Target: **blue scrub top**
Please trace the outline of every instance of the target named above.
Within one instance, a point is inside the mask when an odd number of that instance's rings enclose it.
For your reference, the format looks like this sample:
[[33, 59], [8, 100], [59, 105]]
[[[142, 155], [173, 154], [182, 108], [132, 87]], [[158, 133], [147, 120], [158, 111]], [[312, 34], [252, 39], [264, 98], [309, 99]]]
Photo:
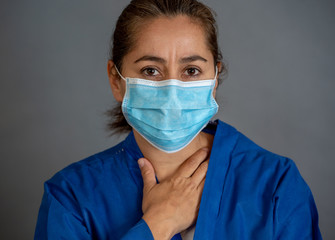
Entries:
[[[227, 124], [217, 120], [206, 127], [204, 131], [215, 135], [195, 230], [194, 239], [200, 240], [211, 239], [283, 239], [287, 240], [308, 239], [322, 239], [318, 225], [318, 215], [311, 191], [301, 176], [293, 161], [265, 150], [258, 146], [235, 129]], [[45, 190], [40, 209], [35, 234], [35, 239], [73, 239], [99, 239], [148, 240], [153, 239], [150, 229], [142, 218], [142, 194], [143, 182], [137, 160], [143, 156], [131, 132], [125, 140], [116, 146], [66, 167], [45, 183]], [[181, 239], [180, 234], [176, 234], [173, 239]]]

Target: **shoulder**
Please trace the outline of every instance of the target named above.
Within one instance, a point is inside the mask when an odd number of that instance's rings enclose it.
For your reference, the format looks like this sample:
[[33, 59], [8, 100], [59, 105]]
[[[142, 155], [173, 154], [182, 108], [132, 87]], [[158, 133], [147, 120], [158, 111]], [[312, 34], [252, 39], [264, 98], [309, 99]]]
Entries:
[[59, 186], [63, 189], [69, 188], [74, 189], [90, 188], [93, 185], [97, 185], [99, 182], [111, 177], [115, 174], [122, 172], [119, 170], [126, 169], [127, 163], [123, 148], [122, 147], [122, 142], [117, 145], [101, 152], [95, 154], [84, 159], [73, 163], [58, 172], [51, 178], [45, 182], [45, 187], [47, 192], [52, 191]]
[[251, 191], [259, 197], [267, 195], [277, 207], [277, 216], [279, 222], [284, 220], [290, 218], [290, 214], [296, 213], [298, 209], [310, 211], [312, 215], [316, 215], [316, 210], [312, 194], [310, 189], [300, 173], [294, 161], [289, 158], [269, 151], [261, 147], [244, 135], [232, 127], [227, 124], [222, 123], [225, 130], [227, 139], [230, 138], [234, 143], [230, 153], [230, 171], [234, 176], [234, 181], [241, 183], [242, 185], [250, 187]]
[[229, 171], [233, 171], [236, 178], [238, 175], [238, 181], [254, 181], [254, 184], [264, 185], [267, 189], [272, 188], [272, 194], [281, 192], [280, 188], [284, 182], [290, 182], [296, 189], [300, 189], [305, 195], [310, 195], [310, 190], [302, 177], [294, 161], [287, 157], [274, 153], [263, 148], [251, 140], [233, 127], [220, 121], [218, 125], [218, 130], [222, 132], [222, 146], [227, 142], [231, 144], [229, 155], [230, 166]]
[[219, 151], [219, 162], [225, 162], [227, 166], [227, 172], [225, 175], [225, 192], [229, 193], [225, 203], [231, 209], [238, 209], [238, 212], [247, 214], [250, 219], [253, 215], [253, 225], [261, 224], [265, 217], [272, 219], [269, 222], [273, 223], [272, 230], [277, 239], [301, 239], [301, 234], [304, 233], [303, 239], [319, 239], [320, 235], [318, 227], [318, 214], [312, 194], [308, 186], [301, 175], [295, 163], [289, 158], [271, 152], [261, 147], [231, 126], [222, 122], [218, 122], [217, 131], [219, 138], [219, 146], [226, 151]]
[[229, 143], [230, 147], [229, 153], [231, 158], [233, 162], [247, 164], [257, 165], [265, 167], [268, 166], [279, 167], [288, 168], [292, 167], [295, 168], [294, 162], [290, 159], [286, 157], [272, 152], [260, 146], [253, 141], [235, 128], [224, 122], [218, 120], [218, 131], [221, 132], [221, 141], [222, 145]]

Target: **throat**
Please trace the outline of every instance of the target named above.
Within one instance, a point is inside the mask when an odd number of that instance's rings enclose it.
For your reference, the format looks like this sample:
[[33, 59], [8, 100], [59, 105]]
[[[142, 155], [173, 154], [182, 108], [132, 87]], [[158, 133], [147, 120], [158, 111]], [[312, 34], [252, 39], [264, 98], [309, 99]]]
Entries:
[[135, 139], [144, 157], [150, 161], [154, 168], [156, 176], [159, 182], [169, 179], [177, 170], [182, 164], [185, 161], [190, 157], [197, 151], [202, 148], [206, 148], [211, 149], [213, 144], [214, 136], [203, 132], [201, 132], [195, 137], [191, 143], [181, 150], [177, 152], [173, 153], [166, 153], [158, 149], [153, 146], [147, 141], [135, 130], [134, 131]]

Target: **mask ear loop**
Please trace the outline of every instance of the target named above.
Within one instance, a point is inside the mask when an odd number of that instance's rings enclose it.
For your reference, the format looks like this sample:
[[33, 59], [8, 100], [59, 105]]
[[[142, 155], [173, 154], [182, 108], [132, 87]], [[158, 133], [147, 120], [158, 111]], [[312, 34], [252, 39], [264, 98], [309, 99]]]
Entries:
[[214, 79], [213, 84], [214, 82], [212, 89], [213, 90], [216, 84], [217, 80], [218, 73], [218, 69], [216, 65], [215, 70], [215, 75], [213, 81]]
[[115, 64], [114, 66], [118, 74], [123, 80], [127, 82], [126, 78], [123, 77], [116, 66]]
[[217, 80], [218, 73], [218, 69], [216, 65], [215, 70], [216, 68], [215, 73], [214, 81], [215, 80]]

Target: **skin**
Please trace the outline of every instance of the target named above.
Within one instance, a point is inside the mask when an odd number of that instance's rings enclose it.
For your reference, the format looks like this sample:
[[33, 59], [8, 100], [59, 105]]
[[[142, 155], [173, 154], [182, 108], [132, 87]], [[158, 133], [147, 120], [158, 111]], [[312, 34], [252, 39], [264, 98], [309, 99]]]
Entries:
[[[168, 154], [156, 149], [134, 130], [135, 139], [145, 158], [138, 160], [144, 183], [142, 209], [144, 214], [143, 218], [148, 225], [155, 239], [171, 239], [173, 235], [186, 229], [195, 223], [198, 212], [207, 169], [210, 150], [213, 142], [213, 135], [200, 132], [189, 145], [176, 153]], [[159, 81], [166, 79], [176, 79], [187, 81], [214, 79], [215, 73], [213, 56], [206, 43], [205, 34], [201, 26], [186, 16], [180, 16], [173, 17], [160, 17], [149, 21], [143, 24], [136, 37], [136, 47], [123, 58], [123, 67], [121, 73], [124, 77], [133, 77]], [[113, 61], [108, 61], [108, 74], [113, 94], [117, 101], [122, 102], [126, 87], [125, 82], [117, 74]], [[156, 184], [155, 175], [160, 183]], [[216, 85], [213, 93], [215, 97]], [[220, 63], [216, 66], [220, 69]]]

